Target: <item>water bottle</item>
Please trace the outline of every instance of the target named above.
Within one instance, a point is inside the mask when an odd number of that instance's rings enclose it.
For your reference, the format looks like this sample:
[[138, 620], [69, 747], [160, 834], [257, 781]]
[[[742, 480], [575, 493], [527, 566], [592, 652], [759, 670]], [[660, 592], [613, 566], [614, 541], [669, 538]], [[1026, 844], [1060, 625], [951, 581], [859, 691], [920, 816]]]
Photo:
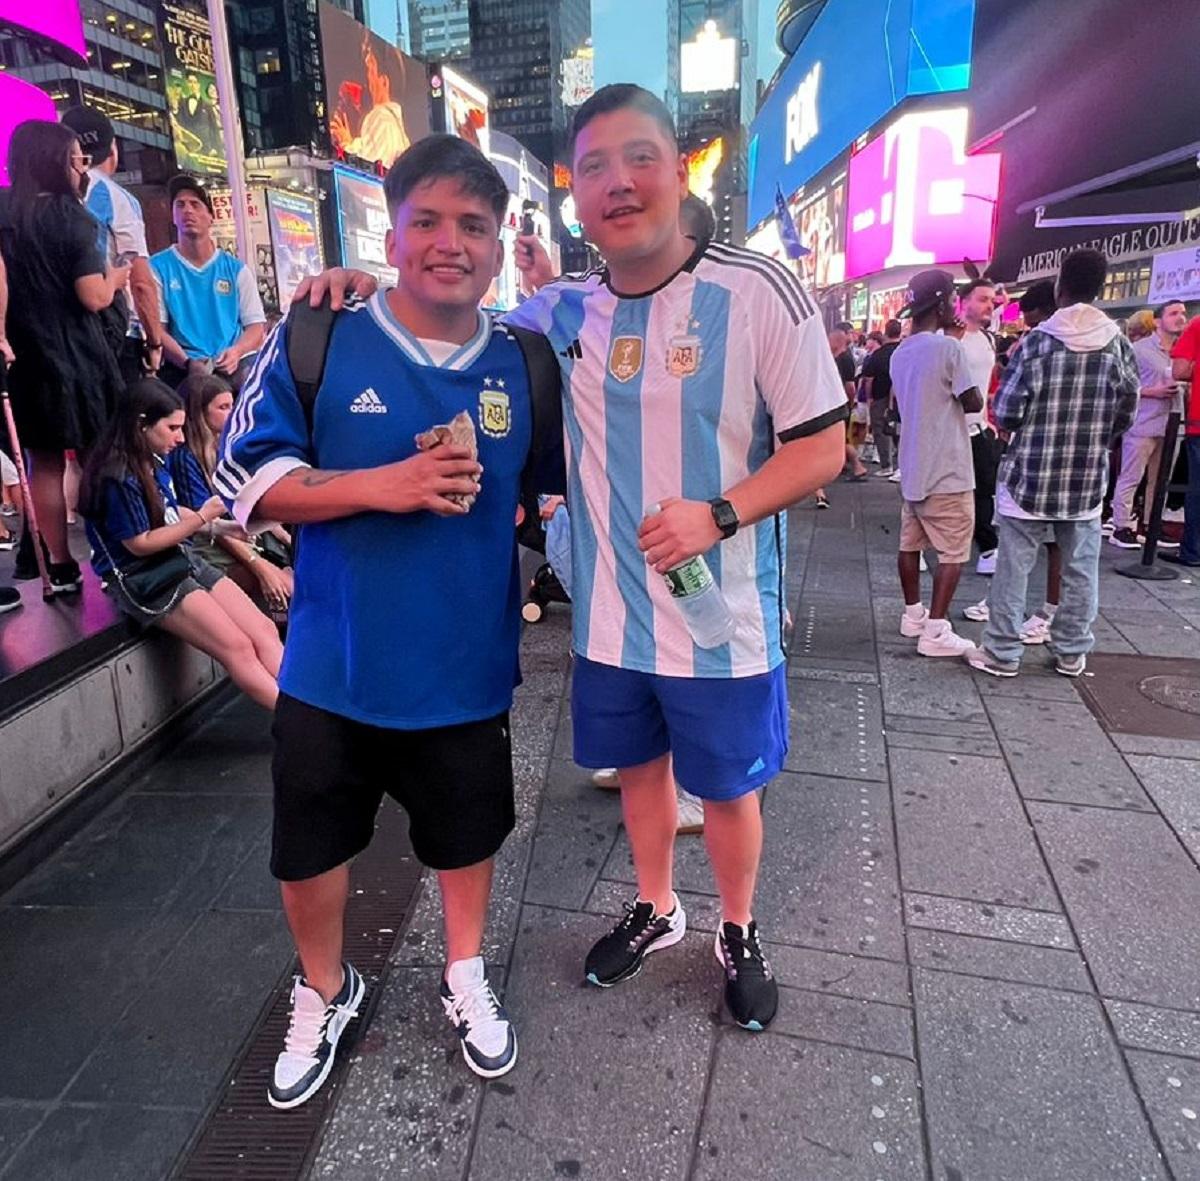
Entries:
[[[670, 594], [682, 613], [686, 625], [696, 645], [706, 649], [716, 648], [730, 641], [735, 633], [737, 625], [703, 555], [699, 555], [668, 570], [663, 576]], [[647, 510], [646, 516], [657, 514], [660, 510], [657, 504]]]

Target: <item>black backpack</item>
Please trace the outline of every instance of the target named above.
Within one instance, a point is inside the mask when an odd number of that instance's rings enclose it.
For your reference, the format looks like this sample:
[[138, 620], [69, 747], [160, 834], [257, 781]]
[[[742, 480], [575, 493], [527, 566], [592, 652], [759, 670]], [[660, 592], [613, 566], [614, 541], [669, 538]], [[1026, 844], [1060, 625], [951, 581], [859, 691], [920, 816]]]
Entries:
[[[544, 538], [538, 514], [538, 494], [566, 494], [566, 485], [560, 368], [552, 346], [543, 335], [508, 324], [504, 327], [521, 348], [530, 384], [532, 419], [532, 441], [520, 484], [520, 502], [525, 511], [517, 536], [522, 545], [544, 552]], [[292, 377], [311, 437], [316, 402], [323, 379], [328, 349], [336, 317], [327, 300], [315, 309], [306, 301], [291, 304], [285, 326], [285, 340]]]

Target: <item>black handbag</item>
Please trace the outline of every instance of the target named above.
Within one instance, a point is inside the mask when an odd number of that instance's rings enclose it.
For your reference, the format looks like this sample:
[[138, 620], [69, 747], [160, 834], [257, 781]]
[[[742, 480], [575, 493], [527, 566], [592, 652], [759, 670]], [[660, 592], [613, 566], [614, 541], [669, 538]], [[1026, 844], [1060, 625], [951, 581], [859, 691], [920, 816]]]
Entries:
[[[136, 558], [123, 568], [115, 563], [102, 539], [97, 535], [100, 546], [112, 567], [112, 574], [125, 598], [139, 611], [149, 616], [159, 617], [168, 614], [177, 604], [182, 584], [191, 575], [191, 563], [188, 555], [180, 545], [143, 558]], [[146, 607], [146, 603], [155, 601], [170, 593], [169, 601], [161, 608]]]

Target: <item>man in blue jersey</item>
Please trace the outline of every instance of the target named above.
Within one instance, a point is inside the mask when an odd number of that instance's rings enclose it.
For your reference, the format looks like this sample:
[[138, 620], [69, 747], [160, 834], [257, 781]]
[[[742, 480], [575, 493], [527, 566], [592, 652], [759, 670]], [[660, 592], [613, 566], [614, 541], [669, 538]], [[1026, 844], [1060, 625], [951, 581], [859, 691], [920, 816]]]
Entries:
[[218, 248], [212, 236], [213, 208], [210, 194], [200, 180], [181, 174], [170, 181], [168, 191], [178, 239], [176, 245], [150, 258], [159, 296], [165, 362], [164, 378], [177, 385], [189, 371], [216, 372], [228, 378], [237, 388], [246, 375], [245, 359], [262, 347], [266, 318], [253, 273], [243, 262]]
[[[385, 246], [399, 286], [347, 306], [334, 323], [310, 431], [289, 362], [286, 329], [275, 330], [256, 364], [226, 430], [215, 484], [247, 529], [287, 520], [303, 527], [275, 727], [275, 815], [272, 863], [304, 971], [294, 990], [292, 1024], [268, 1091], [272, 1105], [292, 1108], [309, 1098], [327, 1077], [338, 1038], [363, 996], [362, 978], [342, 958], [342, 926], [350, 859], [367, 846], [384, 791], [407, 809], [414, 852], [438, 874], [448, 948], [440, 997], [471, 1070], [490, 1079], [511, 1070], [518, 1052], [514, 1031], [488, 982], [480, 952], [495, 854], [515, 822], [508, 713], [517, 681], [520, 591], [514, 529], [521, 475], [536, 441], [528, 374], [517, 340], [478, 309], [503, 260], [498, 231], [509, 200], [504, 180], [476, 148], [457, 137], [433, 135], [399, 157], [384, 182], [392, 226]], [[445, 444], [419, 452], [414, 437], [466, 411], [478, 432], [478, 459], [467, 446]], [[469, 509], [458, 498], [476, 495]]]

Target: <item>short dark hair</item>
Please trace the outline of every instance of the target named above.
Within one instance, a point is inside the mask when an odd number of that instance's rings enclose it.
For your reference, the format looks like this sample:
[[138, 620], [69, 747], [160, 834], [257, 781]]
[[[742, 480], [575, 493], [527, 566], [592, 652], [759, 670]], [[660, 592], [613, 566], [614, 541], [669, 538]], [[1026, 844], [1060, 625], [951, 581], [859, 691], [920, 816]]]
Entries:
[[835, 329], [848, 333], [852, 333], [856, 332], [854, 324], [848, 321], [843, 320], [838, 322], [834, 325]]
[[886, 323], [884, 329], [885, 336], [889, 339], [899, 339], [903, 331], [903, 326], [900, 320], [896, 319], [889, 319]]
[[1033, 283], [1021, 296], [1017, 304], [1022, 314], [1038, 311], [1053, 313], [1056, 309], [1055, 282], [1049, 278]]
[[1160, 320], [1168, 308], [1177, 304], [1186, 308], [1186, 304], [1184, 300], [1178, 299], [1170, 299], [1154, 307], [1152, 312], [1154, 319]]
[[1067, 254], [1061, 265], [1057, 285], [1060, 295], [1074, 302], [1090, 303], [1095, 301], [1102, 291], [1107, 274], [1108, 266], [1106, 257], [1101, 251], [1093, 249], [1078, 249]]
[[959, 289], [959, 295], [961, 299], [965, 299], [978, 288], [985, 287], [994, 289], [996, 285], [993, 280], [987, 278], [979, 277], [971, 280]]
[[458, 181], [464, 194], [480, 198], [492, 209], [499, 227], [504, 221], [509, 201], [509, 193], [505, 182], [496, 168], [473, 144], [457, 136], [446, 134], [430, 135], [414, 144], [395, 160], [385, 177], [384, 188], [390, 218], [394, 221], [397, 211], [415, 187], [440, 178], [451, 178]]
[[680, 218], [684, 234], [695, 239], [700, 246], [706, 246], [716, 234], [716, 223], [713, 211], [707, 202], [693, 193], [689, 193], [680, 205]]
[[573, 120], [570, 146], [573, 155], [578, 138], [589, 123], [600, 116], [624, 109], [634, 110], [651, 117], [678, 151], [678, 137], [674, 120], [667, 106], [656, 95], [642, 87], [631, 83], [617, 83], [602, 87], [578, 109]]
[[881, 345], [884, 343], [884, 338], [883, 334], [877, 331], [872, 331], [867, 336], [867, 340], [875, 342]]

